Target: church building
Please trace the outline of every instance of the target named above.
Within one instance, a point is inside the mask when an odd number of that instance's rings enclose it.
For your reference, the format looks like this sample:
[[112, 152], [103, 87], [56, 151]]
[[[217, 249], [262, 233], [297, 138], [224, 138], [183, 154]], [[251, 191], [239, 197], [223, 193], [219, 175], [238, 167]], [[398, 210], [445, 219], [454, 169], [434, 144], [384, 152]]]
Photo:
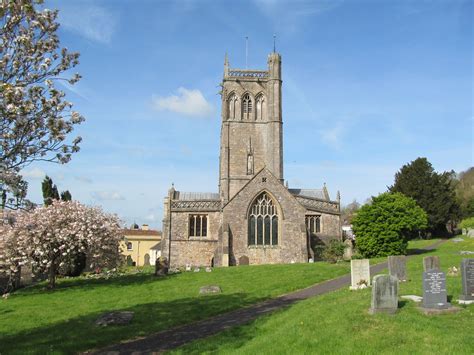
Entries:
[[338, 192], [335, 200], [331, 199], [325, 186], [320, 189], [302, 189], [285, 187], [283, 171], [283, 137], [281, 56], [274, 51], [268, 57], [268, 70], [253, 70], [231, 69], [226, 55], [221, 95], [222, 99], [219, 177], [218, 193], [203, 193], [176, 191], [172, 186], [164, 203], [162, 255], [169, 258], [171, 268], [187, 265], [198, 266], [221, 266], [305, 262], [314, 257], [313, 247], [317, 244], [326, 243], [331, 239], [341, 239], [340, 210], [340, 197]]

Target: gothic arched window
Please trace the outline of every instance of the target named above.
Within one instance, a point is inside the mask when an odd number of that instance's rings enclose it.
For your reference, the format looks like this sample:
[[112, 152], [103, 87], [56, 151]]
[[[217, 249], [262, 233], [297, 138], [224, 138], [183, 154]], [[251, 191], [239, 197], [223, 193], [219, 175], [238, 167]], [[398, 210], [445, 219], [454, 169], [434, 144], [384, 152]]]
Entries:
[[229, 96], [228, 101], [228, 119], [234, 119], [236, 118], [236, 114], [237, 96], [233, 93]]
[[256, 100], [256, 120], [263, 120], [263, 119], [266, 115], [266, 107], [265, 98], [263, 95], [259, 95]]
[[242, 106], [243, 110], [242, 111], [243, 115], [243, 119], [248, 119], [251, 117], [252, 109], [252, 102], [251, 98], [249, 94], [245, 94], [242, 100]]
[[250, 209], [248, 221], [248, 246], [263, 245], [278, 245], [278, 215], [277, 208], [274, 204], [272, 199], [268, 195], [267, 193], [263, 192], [256, 199]]

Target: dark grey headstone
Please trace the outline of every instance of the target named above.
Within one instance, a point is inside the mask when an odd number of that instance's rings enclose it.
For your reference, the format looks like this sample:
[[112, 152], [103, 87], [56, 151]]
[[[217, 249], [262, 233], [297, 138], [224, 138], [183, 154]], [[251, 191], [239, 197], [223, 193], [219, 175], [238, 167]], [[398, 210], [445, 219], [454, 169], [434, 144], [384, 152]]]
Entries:
[[423, 299], [422, 306], [425, 308], [429, 308], [442, 309], [449, 308], [451, 305], [447, 301], [446, 279], [446, 275], [444, 272], [437, 270], [433, 270], [431, 271], [423, 272]]
[[474, 258], [470, 258], [466, 259], [462, 259], [461, 265], [462, 285], [462, 294], [459, 298], [460, 300], [469, 301], [474, 301]]
[[406, 281], [407, 279], [406, 266], [406, 256], [389, 256], [388, 259], [388, 265], [389, 273], [390, 275], [395, 277], [400, 281]]
[[378, 275], [373, 278], [372, 291], [372, 296], [371, 307], [369, 311], [371, 314], [380, 313], [396, 313], [398, 306], [398, 280], [396, 277], [389, 275]]
[[439, 256], [428, 256], [423, 258], [423, 264], [424, 270], [425, 272], [433, 270], [438, 270], [440, 269], [440, 265]]
[[246, 256], [244, 255], [240, 257], [239, 260], [239, 265], [249, 265], [249, 258]]

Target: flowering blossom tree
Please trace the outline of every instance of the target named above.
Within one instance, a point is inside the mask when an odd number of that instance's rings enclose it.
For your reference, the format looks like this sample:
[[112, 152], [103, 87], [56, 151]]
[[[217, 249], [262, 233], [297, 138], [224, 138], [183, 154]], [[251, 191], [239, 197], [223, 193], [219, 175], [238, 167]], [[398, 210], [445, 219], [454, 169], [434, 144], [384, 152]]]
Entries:
[[39, 11], [34, 7], [43, 0], [0, 0], [0, 113], [1, 117], [0, 128], [0, 201], [2, 207], [18, 207], [26, 196], [27, 185], [19, 174], [20, 170], [34, 161], [47, 161], [61, 163], [67, 163], [71, 158], [71, 154], [78, 151], [81, 138], [77, 137], [70, 142], [66, 141], [67, 135], [72, 132], [74, 126], [83, 122], [84, 118], [77, 112], [72, 110], [72, 103], [64, 99], [65, 93], [56, 87], [57, 81], [64, 81], [72, 85], [80, 79], [80, 74], [75, 74], [66, 78], [61, 75], [78, 64], [79, 53], [71, 53], [65, 48], [59, 49], [59, 39], [56, 33], [59, 25], [56, 21], [58, 11], [46, 10]]
[[4, 258], [7, 262], [12, 273], [18, 272], [18, 267], [24, 265], [31, 265], [35, 273], [49, 273], [49, 287], [54, 289], [56, 276], [59, 268], [70, 265], [78, 253], [86, 253], [91, 267], [114, 267], [119, 259], [119, 242], [121, 237], [119, 220], [116, 216], [104, 213], [101, 209], [82, 205], [75, 201], [54, 201], [52, 206], [37, 208], [30, 212], [19, 213], [14, 224], [6, 230], [6, 249]]

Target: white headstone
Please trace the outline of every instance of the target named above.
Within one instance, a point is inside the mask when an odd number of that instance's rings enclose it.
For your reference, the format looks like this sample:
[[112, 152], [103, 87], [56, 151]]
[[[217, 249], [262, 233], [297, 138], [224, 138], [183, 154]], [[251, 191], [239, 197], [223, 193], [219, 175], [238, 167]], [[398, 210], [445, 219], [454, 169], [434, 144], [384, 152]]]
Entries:
[[368, 259], [357, 259], [355, 260], [351, 260], [351, 285], [350, 289], [355, 290], [364, 288], [370, 286], [370, 265]]

